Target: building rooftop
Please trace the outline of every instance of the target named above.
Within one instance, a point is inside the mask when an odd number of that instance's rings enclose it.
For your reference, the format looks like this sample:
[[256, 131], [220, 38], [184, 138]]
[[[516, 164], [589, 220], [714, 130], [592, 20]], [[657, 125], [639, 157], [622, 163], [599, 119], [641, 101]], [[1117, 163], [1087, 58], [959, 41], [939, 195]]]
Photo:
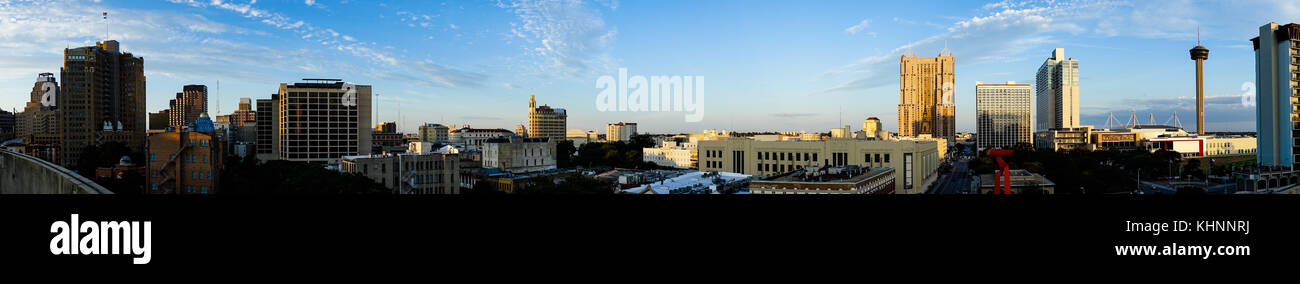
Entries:
[[894, 170], [891, 168], [873, 168], [850, 165], [848, 166], [813, 166], [778, 175], [772, 176], [762, 179], [762, 181], [775, 182], [818, 183], [855, 183], [882, 175]]
[[744, 174], [725, 172], [710, 172], [696, 171], [660, 181], [622, 190], [623, 193], [643, 194], [648, 190], [652, 190], [657, 194], [672, 194], [674, 190], [689, 189], [701, 190], [706, 189], [713, 193], [716, 193], [717, 187], [728, 183], [739, 182], [752, 177], [753, 176]]

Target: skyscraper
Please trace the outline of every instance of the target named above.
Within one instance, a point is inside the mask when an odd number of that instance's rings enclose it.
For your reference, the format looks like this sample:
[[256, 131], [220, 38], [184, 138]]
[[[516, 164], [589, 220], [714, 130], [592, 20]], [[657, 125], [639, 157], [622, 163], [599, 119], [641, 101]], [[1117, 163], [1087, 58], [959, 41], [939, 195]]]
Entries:
[[909, 136], [913, 137], [925, 134], [951, 141], [955, 136], [955, 109], [953, 102], [955, 87], [955, 56], [950, 52], [945, 56], [942, 51], [936, 58], [919, 58], [914, 54], [900, 56], [900, 102], [898, 106], [899, 136]]
[[143, 58], [120, 52], [118, 41], [106, 40], [93, 46], [65, 49], [64, 66], [61, 70], [62, 87], [57, 98], [61, 139], [61, 163], [66, 167], [74, 167], [87, 146], [98, 145], [108, 142], [121, 142], [134, 151], [144, 151], [146, 118], [146, 80], [143, 70]]
[[59, 163], [60, 155], [59, 155], [61, 135], [57, 99], [59, 87], [53, 73], [40, 73], [30, 93], [30, 99], [26, 104], [23, 112], [17, 114], [15, 118], [15, 127], [16, 137], [23, 139], [23, 143], [27, 144], [25, 149], [27, 154], [55, 163]]
[[1017, 84], [1013, 81], [1009, 81], [1004, 84], [985, 84], [981, 82], [976, 82], [977, 117], [978, 148], [985, 149], [1001, 148], [1008, 149], [1019, 143], [1033, 143], [1032, 96], [1032, 87], [1028, 84]]
[[[371, 85], [356, 85], [336, 79], [303, 79], [308, 82], [290, 84], [282, 83], [277, 96], [273, 97], [276, 109], [273, 133], [274, 138], [270, 146], [274, 159], [323, 163], [339, 163], [344, 156], [363, 155], [370, 154], [372, 149], [371, 108]], [[260, 159], [262, 145], [260, 121], [259, 122], [258, 154]], [[261, 109], [261, 100], [259, 100], [259, 113]]]
[[1064, 48], [1056, 48], [1048, 59], [1042, 64], [1037, 73], [1036, 84], [1037, 118], [1035, 131], [1043, 131], [1056, 128], [1079, 128], [1079, 86], [1078, 61], [1072, 58], [1066, 58], [1064, 54]]
[[1292, 101], [1300, 98], [1300, 69], [1296, 69], [1295, 65], [1300, 64], [1300, 25], [1293, 23], [1285, 25], [1270, 23], [1260, 27], [1260, 35], [1252, 40], [1256, 56], [1257, 151], [1257, 160], [1260, 165], [1281, 166], [1294, 168], [1296, 164], [1297, 143], [1293, 140], [1293, 131], [1300, 131], [1300, 119], [1296, 115]]
[[175, 99], [170, 100], [168, 113], [169, 117], [169, 126], [175, 128], [186, 126], [196, 121], [199, 116], [207, 112], [207, 88], [203, 85], [187, 85], [183, 87], [183, 92], [177, 93]]
[[534, 94], [530, 96], [529, 103], [527, 133], [527, 137], [532, 138], [549, 138], [553, 141], [564, 140], [567, 128], [567, 113], [565, 109], [557, 108], [553, 108], [548, 105], [537, 106]]

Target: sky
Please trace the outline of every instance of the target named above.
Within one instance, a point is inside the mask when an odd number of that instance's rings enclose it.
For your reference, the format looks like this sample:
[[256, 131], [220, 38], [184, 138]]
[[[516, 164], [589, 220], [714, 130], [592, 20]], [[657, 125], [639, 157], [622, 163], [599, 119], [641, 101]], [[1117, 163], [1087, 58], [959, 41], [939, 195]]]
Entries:
[[[1125, 124], [1133, 111], [1144, 122], [1165, 123], [1176, 110], [1184, 128], [1195, 129], [1194, 64], [1187, 51], [1199, 41], [1212, 51], [1205, 65], [1208, 130], [1213, 131], [1254, 131], [1254, 108], [1242, 105], [1243, 84], [1255, 82], [1251, 41], [1262, 24], [1300, 22], [1300, 0], [1196, 1], [820, 1], [731, 0], [685, 1], [662, 0], [534, 1], [189, 0], [129, 1], [93, 0], [0, 0], [0, 108], [20, 111], [39, 72], [59, 73], [63, 48], [91, 45], [106, 38], [121, 41], [122, 50], [144, 57], [149, 112], [161, 111], [185, 84], [208, 84], [210, 114], [229, 114], [242, 97], [267, 98], [283, 83], [299, 82], [301, 78], [336, 78], [373, 87], [378, 118], [373, 121], [398, 121], [400, 130], [411, 133], [423, 122], [511, 129], [526, 122], [528, 95], [536, 95], [538, 103], [568, 109], [568, 128], [602, 131], [605, 123], [636, 122], [642, 133], [679, 133], [713, 129], [823, 132], [843, 124], [858, 130], [866, 117], [879, 117], [889, 131], [896, 131], [899, 55], [908, 53], [931, 58], [947, 47], [957, 58], [955, 99], [958, 131], [975, 131], [975, 81], [1032, 83], [1037, 69], [1056, 47], [1079, 62], [1082, 123], [1104, 126], [1110, 112]], [[620, 68], [632, 76], [686, 76], [705, 78], [700, 88], [703, 120], [688, 123], [683, 112], [598, 111], [598, 80], [603, 76], [617, 76]]]

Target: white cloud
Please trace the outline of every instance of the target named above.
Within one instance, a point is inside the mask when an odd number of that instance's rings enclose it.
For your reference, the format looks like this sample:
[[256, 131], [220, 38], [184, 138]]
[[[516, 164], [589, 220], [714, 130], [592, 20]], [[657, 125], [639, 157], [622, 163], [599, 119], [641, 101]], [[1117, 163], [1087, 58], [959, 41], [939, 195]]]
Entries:
[[869, 19], [864, 19], [859, 22], [859, 23], [849, 27], [844, 30], [846, 33], [851, 34], [856, 34], [861, 31], [869, 27], [870, 22]]
[[401, 76], [429, 86], [456, 87], [478, 87], [482, 85], [480, 81], [485, 75], [440, 65], [431, 61], [403, 62], [407, 61], [399, 56], [372, 48], [363, 42], [358, 42], [355, 37], [337, 32], [331, 28], [321, 27], [277, 13], [271, 12], [254, 7], [250, 4], [235, 4], [216, 0], [206, 3], [201, 3], [194, 0], [167, 0], [172, 3], [185, 4], [195, 7], [204, 8], [212, 7], [237, 13], [245, 17], [279, 29], [294, 32], [302, 39], [309, 40], [337, 51], [344, 52], [373, 63], [387, 65], [382, 68], [374, 68], [385, 74], [399, 74], [405, 72], [413, 72], [419, 75], [407, 75]]
[[[542, 60], [539, 67], [541, 73], [556, 74], [569, 77], [575, 76], [594, 70], [607, 70], [611, 60], [607, 52], [617, 33], [617, 29], [606, 27], [601, 11], [596, 8], [588, 7], [585, 2], [576, 0], [556, 1], [517, 0], [509, 3], [502, 2], [497, 5], [517, 15], [517, 22], [512, 23], [511, 35], [525, 40], [530, 44], [525, 51]], [[618, 7], [614, 1], [606, 7]]]

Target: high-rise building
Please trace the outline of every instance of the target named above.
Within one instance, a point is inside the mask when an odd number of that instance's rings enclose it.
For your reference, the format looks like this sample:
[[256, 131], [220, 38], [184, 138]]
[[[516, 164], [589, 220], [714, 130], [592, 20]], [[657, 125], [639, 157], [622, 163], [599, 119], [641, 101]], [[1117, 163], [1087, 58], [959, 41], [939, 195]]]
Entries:
[[16, 122], [16, 118], [14, 113], [0, 109], [0, 141], [12, 139], [16, 136], [16, 131], [15, 126]]
[[219, 172], [222, 167], [223, 148], [220, 141], [216, 136], [213, 121], [203, 112], [194, 123], [186, 126], [173, 128], [166, 132], [150, 135], [148, 139], [148, 153], [146, 167], [149, 182], [147, 192], [153, 194], [215, 194], [219, 186]]
[[1056, 48], [1048, 59], [1042, 64], [1037, 73], [1036, 83], [1037, 109], [1036, 132], [1059, 128], [1076, 128], [1080, 127], [1079, 116], [1079, 84], [1078, 61], [1072, 58], [1065, 58], [1064, 48]]
[[108, 142], [122, 142], [131, 150], [143, 151], [145, 147], [146, 109], [146, 80], [143, 70], [143, 58], [121, 52], [117, 41], [107, 40], [92, 46], [64, 49], [64, 65], [61, 71], [63, 83], [57, 95], [61, 138], [61, 163], [66, 167], [74, 167], [87, 146], [97, 145]]
[[942, 52], [935, 58], [920, 58], [913, 54], [900, 56], [900, 102], [898, 106], [899, 136], [913, 137], [926, 134], [951, 141], [955, 136], [955, 107], [953, 103], [955, 88], [955, 57], [950, 51], [946, 56]]
[[980, 136], [977, 140], [977, 147], [983, 149], [999, 148], [1008, 149], [1015, 147], [1019, 143], [1033, 144], [1032, 95], [1032, 86], [1028, 84], [1017, 84], [1013, 81], [1009, 81], [1004, 84], [986, 84], [976, 81], [977, 120], [977, 132]]
[[252, 102], [250, 98], [241, 98], [237, 110], [228, 115], [218, 115], [216, 122], [220, 124], [224, 123], [233, 126], [250, 126], [256, 122], [256, 113], [252, 107]]
[[271, 94], [271, 99], [260, 99], [256, 100], [256, 112], [262, 114], [255, 116], [256, 125], [255, 128], [255, 145], [254, 149], [255, 157], [259, 160], [265, 161], [278, 159], [274, 146], [278, 138], [276, 129], [278, 125], [279, 113], [278, 103], [280, 94]]
[[182, 92], [176, 94], [176, 98], [171, 100], [169, 104], [169, 126], [175, 128], [179, 128], [193, 123], [202, 114], [207, 113], [207, 89], [205, 85], [185, 85]]
[[374, 125], [374, 131], [381, 133], [397, 133], [397, 126], [396, 122], [385, 122]]
[[530, 138], [548, 138], [555, 142], [565, 138], [567, 126], [567, 113], [565, 109], [557, 108], [553, 108], [548, 105], [537, 106], [534, 94], [530, 95], [528, 115], [527, 136]]
[[171, 125], [170, 120], [170, 109], [164, 109], [156, 113], [148, 113], [148, 130], [164, 130], [168, 129]]
[[[262, 112], [262, 106], [275, 110], [256, 117], [274, 116], [274, 121], [266, 121], [267, 127], [263, 127], [263, 121], [258, 120], [257, 150], [258, 158], [264, 160], [275, 159], [319, 163], [338, 164], [344, 156], [369, 154], [372, 150], [371, 107], [371, 86], [346, 83], [337, 79], [306, 79], [300, 83], [282, 83], [277, 94], [270, 100], [258, 100], [258, 112]], [[263, 148], [269, 148], [270, 153], [264, 152]], [[269, 138], [269, 143], [263, 144]]]
[[631, 141], [631, 137], [637, 133], [637, 123], [620, 122], [618, 123], [610, 123], [606, 125], [606, 139], [608, 142], [625, 141]]
[[418, 127], [419, 140], [425, 142], [449, 142], [449, 136], [450, 128], [441, 124], [431, 123], [427, 123]]
[[26, 154], [55, 163], [59, 163], [60, 156], [58, 152], [61, 148], [61, 127], [57, 102], [59, 87], [53, 73], [39, 73], [39, 75], [30, 93], [30, 99], [26, 104], [23, 112], [16, 114], [15, 121], [15, 128], [16, 136], [22, 139], [26, 146], [24, 150]]
[[1300, 99], [1300, 68], [1295, 67], [1300, 64], [1300, 24], [1293, 23], [1285, 25], [1270, 23], [1260, 27], [1260, 35], [1252, 40], [1256, 57], [1257, 149], [1257, 160], [1260, 165], [1295, 167], [1300, 147], [1294, 140], [1294, 131], [1300, 131], [1300, 117], [1295, 110], [1296, 104], [1292, 102]]
[[520, 125], [516, 125], [515, 129], [515, 133], [516, 133], [521, 136], [526, 137], [528, 136], [527, 127], [521, 124]]

